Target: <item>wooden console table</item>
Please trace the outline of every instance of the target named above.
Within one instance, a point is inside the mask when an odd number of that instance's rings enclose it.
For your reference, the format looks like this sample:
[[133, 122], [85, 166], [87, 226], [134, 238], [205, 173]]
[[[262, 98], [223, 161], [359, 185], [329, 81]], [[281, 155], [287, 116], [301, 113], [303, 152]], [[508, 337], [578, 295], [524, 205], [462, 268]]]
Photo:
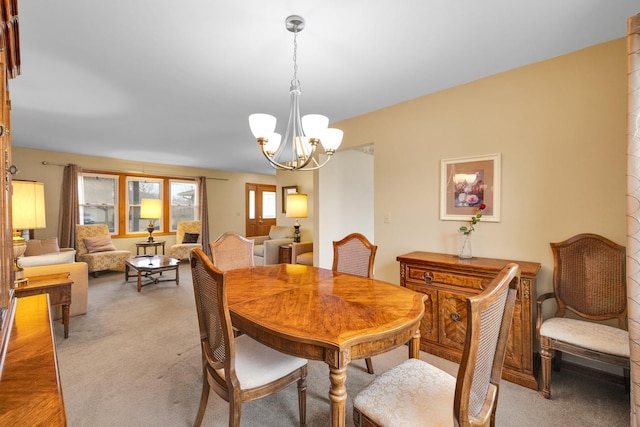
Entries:
[[69, 332], [69, 309], [72, 302], [71, 295], [71, 288], [73, 281], [69, 279], [69, 272], [29, 277], [27, 284], [14, 288], [15, 297], [23, 297], [48, 293], [49, 299], [51, 305], [62, 305], [62, 322], [64, 326], [64, 338], [68, 338]]
[[459, 363], [464, 345], [466, 332], [466, 297], [480, 292], [508, 262], [517, 263], [521, 269], [521, 282], [517, 297], [502, 376], [506, 380], [537, 390], [538, 385], [535, 373], [533, 355], [533, 320], [532, 301], [536, 296], [536, 277], [540, 267], [540, 263], [476, 257], [471, 259], [461, 260], [456, 255], [425, 252], [414, 252], [396, 257], [400, 264], [400, 285], [427, 295], [425, 303], [425, 313], [421, 325], [421, 350]]
[[0, 379], [0, 426], [66, 426], [66, 416], [55, 350], [55, 343], [47, 294], [16, 298], [16, 308]]

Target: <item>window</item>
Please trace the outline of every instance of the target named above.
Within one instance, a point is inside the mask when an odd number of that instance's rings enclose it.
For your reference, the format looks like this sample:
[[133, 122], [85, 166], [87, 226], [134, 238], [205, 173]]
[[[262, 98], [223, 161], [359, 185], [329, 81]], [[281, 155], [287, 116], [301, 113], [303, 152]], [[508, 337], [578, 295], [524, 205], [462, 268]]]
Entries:
[[162, 201], [162, 217], [152, 220], [156, 232], [176, 232], [178, 221], [199, 219], [198, 183], [194, 180], [181, 179], [159, 176], [126, 174], [97, 171], [86, 171], [80, 174], [78, 183], [80, 224], [108, 224], [111, 235], [125, 237], [146, 235], [150, 218], [141, 218], [140, 211], [143, 199], [154, 199]]
[[162, 200], [162, 193], [163, 181], [158, 179], [145, 179], [134, 177], [126, 177], [127, 189], [127, 234], [140, 233], [146, 230], [150, 219], [155, 226], [155, 231], [163, 232], [162, 217], [156, 218], [141, 218], [140, 214], [141, 210], [142, 199], [158, 199]]
[[118, 234], [118, 221], [116, 221], [116, 213], [118, 209], [118, 175], [94, 174], [82, 174], [79, 178], [79, 211], [80, 224], [107, 224], [111, 234]]
[[197, 184], [192, 181], [188, 181], [170, 180], [170, 231], [177, 231], [177, 221], [191, 221], [199, 219], [198, 198]]

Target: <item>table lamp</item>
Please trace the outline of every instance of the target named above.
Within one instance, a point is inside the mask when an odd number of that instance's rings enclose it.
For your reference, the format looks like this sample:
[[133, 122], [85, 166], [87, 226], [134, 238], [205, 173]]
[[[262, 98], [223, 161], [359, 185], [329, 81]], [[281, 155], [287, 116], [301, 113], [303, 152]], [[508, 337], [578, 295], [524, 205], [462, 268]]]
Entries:
[[12, 216], [13, 242], [14, 262], [15, 284], [23, 283], [23, 270], [18, 264], [18, 258], [24, 254], [26, 250], [26, 244], [25, 239], [22, 235], [22, 230], [46, 228], [44, 184], [39, 182], [14, 180], [12, 183], [13, 188], [12, 201]]
[[286, 217], [291, 218], [296, 218], [296, 221], [294, 225], [294, 242], [299, 243], [300, 241], [300, 225], [298, 221], [299, 218], [307, 218], [308, 215], [307, 210], [307, 194], [295, 193], [287, 195], [286, 212]]
[[162, 214], [162, 200], [158, 199], [142, 199], [141, 204], [140, 219], [149, 219], [149, 224], [147, 228], [148, 234], [149, 232], [148, 242], [153, 242], [154, 240], [152, 235], [154, 228], [153, 220], [161, 218]]

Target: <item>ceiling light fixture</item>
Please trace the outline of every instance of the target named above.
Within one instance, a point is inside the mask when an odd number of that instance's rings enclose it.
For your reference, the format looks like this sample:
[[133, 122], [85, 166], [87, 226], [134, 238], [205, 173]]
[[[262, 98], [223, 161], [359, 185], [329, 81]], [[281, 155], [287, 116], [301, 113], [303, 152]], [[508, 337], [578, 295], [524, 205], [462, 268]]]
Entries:
[[[285, 25], [287, 30], [294, 33], [294, 51], [293, 55], [294, 71], [290, 89], [290, 106], [288, 122], [284, 136], [284, 141], [281, 145], [281, 135], [275, 132], [277, 119], [271, 115], [259, 113], [249, 115], [250, 128], [260, 147], [263, 154], [274, 168], [294, 171], [299, 170], [315, 170], [325, 165], [341, 144], [343, 135], [341, 130], [333, 128], [328, 128], [329, 120], [326, 116], [311, 114], [301, 117], [299, 108], [300, 82], [297, 78], [297, 35], [306, 26], [303, 18], [295, 14], [286, 18]], [[321, 164], [314, 155], [319, 142], [323, 147], [327, 157]]]

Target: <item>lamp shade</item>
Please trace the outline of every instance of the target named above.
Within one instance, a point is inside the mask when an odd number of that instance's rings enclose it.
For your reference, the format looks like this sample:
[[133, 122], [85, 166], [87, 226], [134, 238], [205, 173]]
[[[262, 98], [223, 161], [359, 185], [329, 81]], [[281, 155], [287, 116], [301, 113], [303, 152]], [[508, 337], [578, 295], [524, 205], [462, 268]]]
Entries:
[[307, 194], [296, 193], [287, 195], [286, 212], [286, 217], [293, 218], [307, 218], [308, 215], [307, 210]]
[[46, 228], [44, 184], [39, 182], [14, 180], [12, 183], [13, 187], [12, 204], [12, 228], [16, 230], [35, 229]]
[[142, 199], [141, 204], [141, 208], [140, 217], [147, 219], [157, 219], [161, 218], [162, 214], [162, 200], [158, 199]]

